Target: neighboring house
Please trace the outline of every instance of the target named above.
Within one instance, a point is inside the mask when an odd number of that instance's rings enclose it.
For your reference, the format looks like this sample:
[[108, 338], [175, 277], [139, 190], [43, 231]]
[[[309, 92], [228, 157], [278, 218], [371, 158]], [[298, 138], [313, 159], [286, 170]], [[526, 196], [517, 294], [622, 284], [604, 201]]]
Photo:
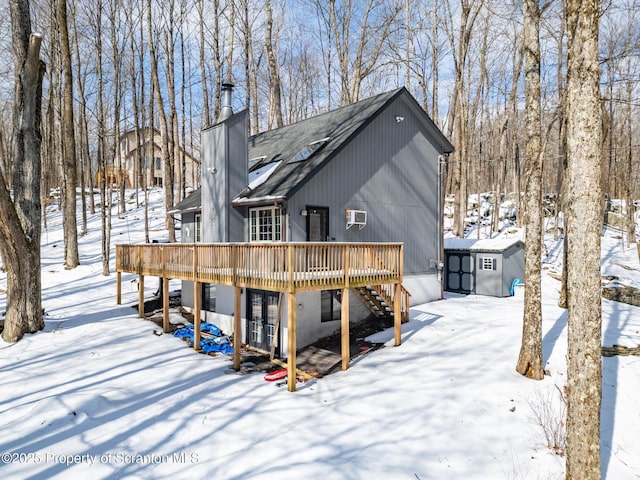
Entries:
[[[107, 166], [107, 183], [119, 183], [121, 176], [124, 176], [126, 186], [130, 188], [138, 188], [145, 184], [149, 186], [161, 186], [164, 178], [164, 164], [162, 158], [162, 139], [160, 131], [155, 128], [146, 127], [138, 130], [137, 135], [135, 128], [120, 135], [120, 157], [122, 161], [120, 170], [113, 166]], [[199, 161], [180, 147], [180, 159], [176, 154], [176, 162], [174, 176], [177, 185], [182, 175], [181, 168], [183, 158], [185, 168], [184, 173], [186, 186], [194, 187], [199, 184], [200, 170]], [[136, 168], [136, 160], [141, 164]]]
[[[404, 246], [403, 285], [410, 294], [412, 305], [442, 298], [441, 270], [443, 263], [441, 167], [453, 147], [407, 90], [400, 88], [318, 116], [247, 138], [247, 112], [230, 113], [230, 100], [221, 121], [202, 132], [202, 187], [173, 208], [173, 212], [182, 215], [182, 243], [275, 242], [402, 242]], [[280, 302], [280, 293], [264, 290], [243, 289], [241, 307], [243, 342], [268, 351], [273, 347], [277, 355], [287, 352], [287, 324], [278, 324], [278, 318], [286, 318], [287, 302]], [[340, 329], [341, 290], [301, 292], [297, 296], [297, 347], [302, 347]], [[204, 284], [202, 291], [203, 317], [229, 333], [233, 329], [234, 293], [232, 286]], [[353, 301], [349, 300], [349, 319], [355, 321], [370, 316], [371, 302], [384, 293], [352, 289]], [[182, 306], [194, 307], [193, 282], [182, 281]], [[313, 269], [313, 258], [308, 258], [309, 270]]]

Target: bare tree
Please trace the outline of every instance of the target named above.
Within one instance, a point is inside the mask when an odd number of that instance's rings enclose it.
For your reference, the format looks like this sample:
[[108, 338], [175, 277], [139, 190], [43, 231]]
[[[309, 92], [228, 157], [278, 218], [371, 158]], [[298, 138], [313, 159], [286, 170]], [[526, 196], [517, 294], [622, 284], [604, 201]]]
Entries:
[[203, 123], [204, 129], [212, 125], [211, 116], [209, 107], [208, 78], [206, 71], [205, 50], [205, 35], [204, 12], [204, 0], [197, 0], [196, 5], [198, 15], [198, 19], [199, 58], [203, 103]]
[[124, 51], [124, 45], [120, 44], [121, 36], [118, 34], [124, 29], [120, 23], [119, 4], [118, 0], [111, 0], [109, 3], [109, 31], [111, 47], [112, 70], [113, 127], [112, 141], [110, 147], [110, 155], [116, 175], [115, 179], [118, 193], [118, 211], [122, 216], [126, 211], [126, 199], [125, 195], [126, 183], [126, 172], [123, 163], [120, 146], [120, 125], [124, 93], [121, 70]]
[[521, 347], [516, 367], [516, 371], [522, 375], [539, 380], [545, 377], [542, 356], [541, 266], [542, 222], [542, 158], [541, 113], [540, 60], [540, 23], [541, 11], [538, 0], [525, 0], [523, 9], [524, 19], [523, 37], [525, 64], [525, 128], [526, 132], [525, 149], [525, 210], [524, 214], [525, 236], [525, 281], [523, 329]]
[[[380, 66], [379, 61], [383, 53], [383, 48], [388, 40], [393, 29], [397, 28], [396, 19], [404, 7], [403, 2], [394, 1], [388, 2], [377, 2], [373, 0], [368, 0], [362, 9], [356, 9], [350, 0], [343, 2], [329, 0], [328, 5], [318, 1], [318, 8], [329, 8], [328, 16], [329, 25], [336, 49], [336, 54], [339, 66], [341, 91], [340, 102], [341, 106], [350, 104], [359, 100], [361, 87], [365, 79], [371, 75]], [[352, 23], [359, 26], [359, 32], [353, 36]], [[359, 15], [356, 20], [353, 15]]]
[[277, 48], [277, 40], [278, 36], [276, 34], [274, 46], [273, 21], [273, 14], [271, 0], [265, 0], [266, 18], [265, 43], [268, 62], [270, 99], [270, 106], [268, 120], [268, 129], [275, 127], [283, 127], [281, 87], [279, 67], [274, 50]]
[[41, 136], [40, 132], [41, 116], [42, 83], [45, 65], [40, 61], [41, 36], [31, 32], [30, 6], [28, 0], [10, 0], [14, 68], [13, 143], [12, 153], [14, 165], [13, 200], [2, 171], [0, 171], [0, 250], [7, 272], [6, 314], [2, 338], [8, 342], [15, 342], [21, 339], [25, 333], [33, 333], [44, 328], [41, 298], [41, 269], [40, 252], [41, 230], [40, 163]]
[[[454, 235], [464, 238], [464, 223], [467, 207], [467, 155], [466, 148], [468, 140], [467, 133], [463, 131], [466, 123], [464, 119], [468, 113], [463, 101], [463, 96], [465, 89], [465, 77], [467, 70], [468, 55], [474, 26], [480, 12], [484, 4], [484, 0], [461, 0], [460, 5], [460, 15], [457, 35], [455, 34], [453, 25], [448, 24], [447, 33], [451, 47], [455, 78], [454, 88], [450, 102], [447, 124], [447, 136], [454, 139], [454, 145], [456, 152], [450, 168], [451, 182], [451, 191], [455, 193], [455, 198], [453, 230]], [[445, 2], [449, 9], [445, 17], [452, 18], [450, 6]]]
[[65, 268], [70, 269], [77, 267], [79, 262], [77, 220], [76, 205], [77, 167], [74, 119], [73, 74], [68, 28], [66, 0], [57, 0], [57, 17], [59, 32], [59, 38], [63, 72], [62, 126], [63, 134], [63, 181], [64, 191], [63, 200], [63, 223], [65, 254]]
[[106, 277], [110, 272], [109, 262], [110, 256], [110, 223], [111, 207], [112, 201], [110, 191], [107, 187], [106, 146], [106, 111], [104, 103], [104, 77], [103, 58], [102, 35], [102, 15], [103, 5], [102, 0], [98, 0], [95, 9], [95, 44], [97, 60], [97, 114], [98, 148], [97, 155], [100, 201], [101, 227], [101, 246], [102, 272]]
[[602, 389], [601, 328], [601, 282], [600, 273], [601, 251], [600, 233], [602, 224], [601, 163], [601, 133], [598, 48], [600, 5], [598, 0], [567, 0], [567, 116], [568, 120], [567, 143], [568, 153], [566, 218], [568, 298], [568, 383], [567, 406], [567, 462], [566, 479], [582, 480], [600, 479], [600, 414]]
[[[87, 196], [89, 200], [89, 206], [91, 213], [95, 213], [95, 205], [93, 191], [93, 168], [90, 151], [87, 112], [86, 86], [88, 74], [83, 74], [83, 67], [86, 72], [86, 65], [77, 60], [75, 78], [77, 86], [77, 91], [79, 99], [78, 112], [77, 131], [79, 139], [80, 171], [79, 179], [80, 179], [82, 210], [82, 225], [81, 236], [87, 235], [88, 224], [87, 213]], [[76, 58], [81, 58], [79, 38], [80, 34], [77, 20], [76, 9], [77, 5], [72, 2], [72, 10], [71, 17], [74, 36], [74, 48]]]
[[152, 13], [152, 4], [151, 0], [147, 0], [147, 38], [149, 53], [151, 64], [151, 73], [156, 105], [158, 112], [162, 142], [162, 149], [164, 172], [163, 187], [164, 185], [166, 215], [165, 222], [169, 237], [169, 242], [175, 242], [175, 223], [172, 215], [168, 213], [171, 208], [174, 204], [174, 168], [170, 146], [169, 137], [170, 134], [163, 101], [162, 91], [158, 69], [158, 63], [153, 32]]

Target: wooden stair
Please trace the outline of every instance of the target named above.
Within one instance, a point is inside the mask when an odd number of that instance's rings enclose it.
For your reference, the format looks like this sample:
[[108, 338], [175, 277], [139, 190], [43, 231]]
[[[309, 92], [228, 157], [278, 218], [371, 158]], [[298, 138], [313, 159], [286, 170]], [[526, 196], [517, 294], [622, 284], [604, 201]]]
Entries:
[[[394, 316], [393, 293], [393, 285], [375, 285], [356, 288], [351, 289], [374, 316], [383, 321], [386, 327], [393, 325]], [[401, 303], [401, 323], [406, 323], [409, 319], [409, 301], [410, 293], [401, 285], [400, 301]]]

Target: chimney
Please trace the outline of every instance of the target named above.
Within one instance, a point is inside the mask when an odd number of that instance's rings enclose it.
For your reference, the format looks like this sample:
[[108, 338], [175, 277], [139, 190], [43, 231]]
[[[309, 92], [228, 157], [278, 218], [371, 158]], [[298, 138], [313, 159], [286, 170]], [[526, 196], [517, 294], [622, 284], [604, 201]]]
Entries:
[[217, 123], [219, 123], [227, 119], [233, 115], [232, 102], [232, 97], [233, 89], [234, 85], [230, 83], [223, 83], [221, 87], [221, 108]]

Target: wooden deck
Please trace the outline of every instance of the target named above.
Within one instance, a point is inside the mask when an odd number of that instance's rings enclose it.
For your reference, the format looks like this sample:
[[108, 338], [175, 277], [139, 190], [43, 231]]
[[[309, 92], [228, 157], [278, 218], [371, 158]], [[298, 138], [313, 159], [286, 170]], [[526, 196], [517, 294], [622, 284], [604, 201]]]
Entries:
[[[283, 242], [279, 243], [169, 244], [116, 245], [117, 302], [121, 303], [121, 272], [139, 274], [139, 312], [143, 312], [144, 296], [144, 275], [163, 278], [164, 300], [168, 302], [168, 279], [194, 281], [194, 302], [195, 346], [199, 346], [200, 304], [200, 283], [208, 283], [235, 286], [234, 345], [239, 345], [241, 341], [240, 299], [242, 287], [287, 293], [288, 309], [288, 386], [290, 391], [295, 391], [296, 375], [296, 292], [342, 289], [342, 368], [347, 370], [349, 362], [349, 289], [367, 286], [382, 286], [392, 294], [394, 316], [395, 344], [400, 345], [402, 309], [408, 310], [408, 295], [402, 286], [403, 274], [403, 243], [382, 243]], [[234, 366], [237, 370], [240, 365], [239, 349], [235, 348]], [[168, 303], [165, 310], [165, 328], [168, 328]]]

